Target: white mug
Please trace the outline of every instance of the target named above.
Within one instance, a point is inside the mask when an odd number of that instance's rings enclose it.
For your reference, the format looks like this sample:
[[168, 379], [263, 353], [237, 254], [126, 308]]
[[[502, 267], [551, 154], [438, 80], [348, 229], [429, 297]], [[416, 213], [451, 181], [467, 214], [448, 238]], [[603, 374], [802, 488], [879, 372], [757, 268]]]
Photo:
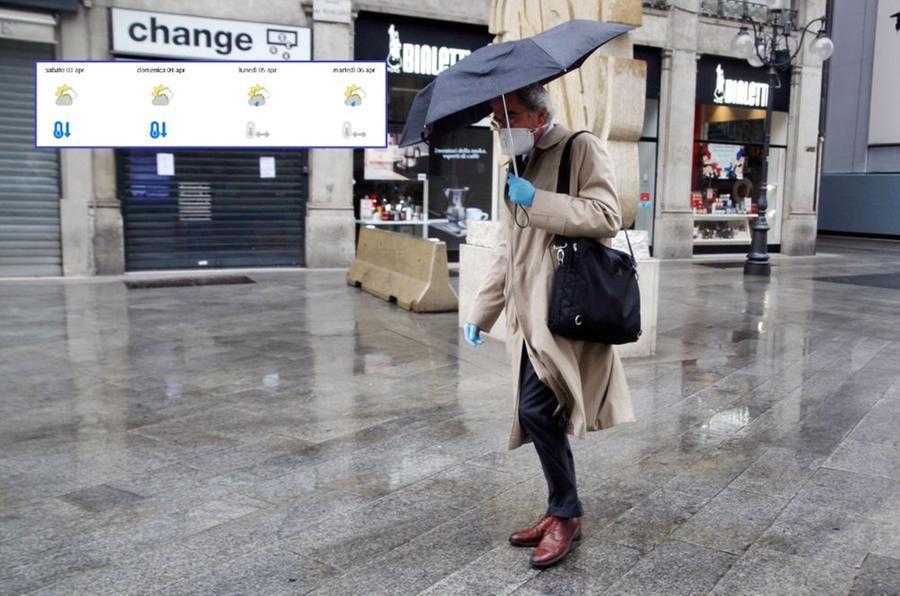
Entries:
[[486, 220], [489, 218], [489, 214], [484, 212], [478, 208], [466, 208], [466, 220]]

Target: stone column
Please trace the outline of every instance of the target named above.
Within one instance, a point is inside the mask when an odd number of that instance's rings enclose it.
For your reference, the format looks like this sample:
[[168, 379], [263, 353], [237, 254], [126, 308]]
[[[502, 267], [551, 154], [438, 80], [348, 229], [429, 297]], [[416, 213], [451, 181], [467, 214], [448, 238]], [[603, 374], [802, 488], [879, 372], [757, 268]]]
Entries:
[[[113, 275], [123, 273], [125, 269], [124, 226], [121, 204], [117, 197], [116, 184], [115, 151], [111, 149], [94, 149], [90, 151], [92, 162], [94, 204], [93, 209], [94, 230], [92, 242], [94, 273], [98, 275]], [[95, 7], [87, 10], [88, 26], [90, 41], [89, 55], [91, 60], [106, 60], [110, 59], [109, 36], [109, 11], [102, 7]]]
[[[63, 258], [63, 272], [66, 276], [118, 274], [124, 272], [123, 220], [117, 195], [113, 149], [60, 149], [62, 198], [60, 204]], [[104, 8], [81, 8], [77, 13], [60, 15], [60, 60], [109, 60], [108, 35], [108, 11]]]
[[[638, 144], [643, 123], [646, 76], [646, 63], [633, 59], [631, 35], [624, 35], [607, 44], [588, 58], [580, 68], [550, 83], [547, 87], [556, 108], [556, 120], [574, 130], [586, 129], [607, 142], [616, 171], [616, 186], [627, 226], [634, 220], [639, 193]], [[639, 0], [493, 0], [490, 23], [490, 30], [499, 42], [531, 36], [571, 19], [586, 19], [640, 26], [642, 19], [642, 6]]]
[[[822, 87], [822, 64], [808, 56], [805, 46], [798, 57], [792, 73], [785, 176], [782, 214], [781, 253], [788, 255], [800, 256], [814, 254], [817, 230], [817, 217], [815, 195], [818, 176], [817, 166], [820, 102]], [[825, 0], [810, 0], [805, 3], [798, 20], [803, 24], [814, 18], [825, 15]], [[804, 46], [809, 43], [811, 36], [807, 36]]]
[[[311, 149], [309, 153], [310, 162], [309, 195], [306, 224], [306, 236], [305, 253], [307, 266], [313, 268], [336, 267], [348, 267], [354, 258], [355, 236], [355, 222], [353, 214], [353, 149]], [[351, 25], [316, 21], [313, 25], [313, 58], [319, 60], [349, 60], [353, 58]], [[297, 114], [301, 118], [316, 118], [315, 114]]]
[[[60, 149], [60, 184], [61, 188], [60, 213], [63, 265], [63, 275], [68, 276], [85, 276], [94, 274], [92, 238], [93, 234], [93, 187], [92, 150], [78, 149]], [[75, 14], [60, 13], [58, 60], [84, 60], [90, 58], [88, 10], [82, 8]]]
[[691, 174], [694, 136], [694, 116], [696, 89], [696, 50], [698, 21], [695, 13], [699, 7], [699, 0], [674, 0], [668, 13], [669, 49], [663, 50], [661, 80], [661, 97], [659, 109], [659, 139], [656, 214], [654, 237], [654, 256], [661, 258], [683, 258], [693, 256], [693, 218], [690, 207]]

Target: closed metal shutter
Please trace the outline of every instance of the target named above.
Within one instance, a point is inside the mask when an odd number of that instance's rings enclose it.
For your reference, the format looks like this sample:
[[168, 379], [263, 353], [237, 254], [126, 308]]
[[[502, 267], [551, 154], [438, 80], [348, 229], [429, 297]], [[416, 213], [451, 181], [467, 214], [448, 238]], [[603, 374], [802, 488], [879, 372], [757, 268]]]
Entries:
[[[308, 152], [303, 150], [134, 150], [117, 150], [118, 185], [124, 220], [126, 270], [291, 266], [302, 266], [304, 262], [305, 212], [308, 189]], [[174, 157], [174, 175], [158, 175], [158, 153], [171, 153]], [[274, 158], [275, 168], [274, 177], [261, 177], [261, 157]]]
[[59, 151], [54, 149], [35, 149], [34, 92], [34, 60], [54, 60], [54, 49], [51, 45], [5, 40], [0, 40], [0, 125], [0, 276], [62, 275], [62, 260], [59, 204]]

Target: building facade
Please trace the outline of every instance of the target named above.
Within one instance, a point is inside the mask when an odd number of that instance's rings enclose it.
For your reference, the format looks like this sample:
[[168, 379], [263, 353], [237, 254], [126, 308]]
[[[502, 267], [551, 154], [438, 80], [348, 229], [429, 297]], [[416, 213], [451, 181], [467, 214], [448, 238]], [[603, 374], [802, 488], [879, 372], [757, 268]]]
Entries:
[[[0, 180], [0, 275], [100, 275], [142, 270], [280, 266], [347, 267], [354, 255], [357, 229], [374, 218], [365, 199], [374, 195], [410, 223], [394, 228], [458, 243], [466, 217], [494, 217], [498, 203], [495, 142], [485, 127], [472, 126], [441, 146], [392, 154], [338, 149], [287, 150], [171, 151], [175, 175], [160, 173], [157, 151], [108, 149], [35, 150], [33, 146], [32, 80], [34, 60], [188, 60], [177, 48], [163, 47], [164, 27], [207, 27], [237, 34], [244, 23], [277, 27], [297, 36], [290, 49], [273, 42], [273, 59], [371, 59], [382, 55], [396, 71], [391, 74], [391, 132], [399, 132], [410, 97], [442, 69], [491, 40], [487, 30], [491, 0], [353, 0], [350, 10], [316, 11], [312, 1], [278, 0], [262, 3], [203, 0], [39, 0], [0, 3], [0, 69], [13, 84], [10, 93], [25, 100], [0, 107], [5, 163]], [[812, 254], [816, 232], [816, 193], [821, 65], [801, 60], [777, 90], [762, 90], [763, 74], [735, 58], [730, 45], [740, 23], [715, 0], [645, 0], [643, 26], [632, 33], [636, 56], [648, 62], [647, 109], [640, 147], [641, 198], [634, 227], [649, 231], [655, 257], [687, 257], [698, 252], [747, 250], [738, 211], [750, 210], [756, 193], [763, 92], [775, 93], [773, 160], [770, 170], [770, 245], [788, 254]], [[825, 14], [825, 0], [796, 0], [801, 22]], [[706, 203], [723, 209], [706, 220], [693, 207], [698, 194]], [[276, 177], [263, 179], [259, 173], [262, 158], [274, 162]], [[230, 56], [223, 48], [210, 48], [210, 60]], [[416, 206], [429, 222], [416, 224]], [[121, 32], [136, 31], [138, 39], [127, 39]]]
[[[763, 68], [753, 68], [735, 55], [730, 45], [740, 26], [743, 3], [712, 0], [644, 0], [643, 26], [633, 33], [637, 57], [659, 61], [658, 69], [649, 61], [647, 111], [641, 160], [642, 203], [652, 203], [653, 218], [642, 216], [639, 207], [636, 227], [650, 231], [654, 257], [679, 258], [707, 252], [746, 252], [749, 243], [748, 218], [752, 217], [761, 182], [758, 178], [767, 93], [775, 95], [768, 186], [769, 248], [790, 255], [805, 255], [814, 253], [816, 232], [816, 186], [822, 65], [807, 58], [802, 50], [791, 72], [782, 74], [779, 88], [769, 90]], [[796, 0], [793, 4], [801, 24], [825, 14], [826, 0]], [[765, 7], [750, 3], [750, 15], [759, 18]], [[656, 164], [652, 164], [651, 143], [656, 145]]]
[[820, 194], [819, 226], [822, 232], [879, 237], [900, 238], [900, 114], [896, 108], [900, 85], [894, 61], [900, 51], [900, 37], [896, 16], [900, 11], [900, 2], [893, 0], [860, 0], [856, 2], [834, 2], [833, 36], [835, 51], [830, 63], [827, 85], [825, 127], [827, 138], [825, 145]]

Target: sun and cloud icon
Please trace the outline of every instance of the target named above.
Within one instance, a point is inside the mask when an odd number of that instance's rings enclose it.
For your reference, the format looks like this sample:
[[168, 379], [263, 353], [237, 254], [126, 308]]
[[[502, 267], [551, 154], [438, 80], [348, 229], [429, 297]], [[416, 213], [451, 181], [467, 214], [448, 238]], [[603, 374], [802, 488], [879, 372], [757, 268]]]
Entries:
[[344, 95], [345, 97], [344, 105], [353, 106], [358, 106], [362, 104], [363, 99], [366, 95], [365, 91], [360, 87], [356, 85], [351, 85], [346, 88]]
[[250, 89], [248, 94], [249, 96], [248, 103], [253, 106], [259, 107], [260, 106], [265, 105], [266, 101], [272, 94], [263, 86], [255, 83]]
[[56, 89], [56, 98], [55, 103], [60, 106], [71, 105], [78, 94], [73, 88], [66, 84], [63, 84]]
[[164, 85], [161, 84], [154, 87], [152, 91], [152, 104], [156, 106], [163, 106], [168, 105], [170, 100], [175, 96], [171, 89]]

